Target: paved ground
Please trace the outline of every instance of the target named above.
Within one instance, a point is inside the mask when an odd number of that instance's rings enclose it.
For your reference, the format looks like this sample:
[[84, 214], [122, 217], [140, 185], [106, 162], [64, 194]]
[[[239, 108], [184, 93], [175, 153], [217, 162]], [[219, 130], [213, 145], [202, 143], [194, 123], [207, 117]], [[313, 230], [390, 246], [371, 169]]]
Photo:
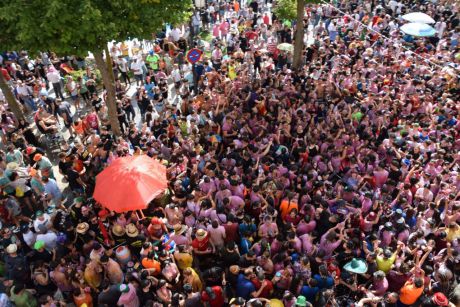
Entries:
[[[58, 165], [58, 160], [57, 156], [60, 151], [60, 147], [56, 146], [45, 148], [47, 154], [54, 166], [53, 169], [55, 175], [59, 186], [63, 192], [65, 197], [68, 199], [66, 203], [69, 204], [71, 203], [71, 198], [66, 196], [70, 196], [70, 191], [68, 188], [68, 184], [62, 180], [63, 176], [59, 172]], [[139, 127], [142, 125], [141, 118], [135, 95], [137, 91], [137, 87], [134, 81], [129, 87], [127, 91], [127, 95], [132, 98], [132, 101], [136, 115], [134, 120]], [[83, 108], [77, 110], [73, 104], [71, 103], [70, 99], [66, 99], [71, 105], [71, 111], [74, 118], [88, 113], [90, 110], [90, 106], [86, 106]], [[70, 138], [70, 134], [67, 128], [65, 128], [62, 119], [58, 118], [61, 128], [60, 133], [61, 137], [69, 143], [70, 146], [74, 143], [68, 138]], [[170, 89], [168, 103], [170, 103], [175, 100], [177, 96], [174, 88], [173, 84], [170, 84]], [[29, 114], [28, 117], [29, 122], [33, 123], [33, 114]], [[49, 96], [55, 98], [54, 90], [50, 89]], [[40, 133], [35, 128], [35, 132], [39, 135]]]
[[[49, 148], [45, 148], [48, 156], [54, 165], [53, 169], [60, 188], [64, 191], [64, 195], [69, 195], [68, 184], [62, 181], [63, 178], [59, 171], [57, 166], [58, 160], [57, 156], [60, 151], [60, 147], [53, 147]], [[136, 115], [134, 120], [140, 128], [141, 124], [142, 126], [140, 113], [135, 98], [135, 94], [137, 91], [137, 87], [134, 81], [130, 85], [127, 91], [127, 95], [132, 98], [132, 100]], [[69, 101], [71, 105], [71, 110], [74, 117], [80, 116], [88, 113], [90, 106], [86, 106], [83, 108], [78, 110], [73, 106], [69, 98]], [[60, 134], [63, 139], [69, 142], [70, 145], [72, 145], [72, 141], [69, 141], [70, 135], [67, 129], [65, 128], [61, 119], [59, 119], [61, 128]], [[306, 35], [306, 39], [307, 45], [311, 45], [314, 41], [313, 32], [313, 27], [310, 23]], [[170, 103], [175, 100], [177, 96], [172, 82], [170, 85], [169, 102]], [[55, 95], [52, 87], [50, 87], [49, 96], [55, 98]], [[29, 114], [28, 118], [29, 122], [33, 123], [33, 114]], [[38, 135], [40, 133], [36, 130], [35, 130]]]

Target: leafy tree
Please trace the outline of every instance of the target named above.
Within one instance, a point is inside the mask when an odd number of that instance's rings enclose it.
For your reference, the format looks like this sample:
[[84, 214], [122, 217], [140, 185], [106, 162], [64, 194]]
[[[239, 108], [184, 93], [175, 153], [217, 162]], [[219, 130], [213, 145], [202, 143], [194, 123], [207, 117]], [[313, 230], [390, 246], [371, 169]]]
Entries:
[[294, 46], [293, 65], [293, 69], [299, 69], [301, 65], [301, 59], [302, 53], [304, 46], [303, 40], [304, 32], [304, 25], [305, 5], [308, 4], [323, 3], [323, 0], [277, 0], [274, 12], [278, 18], [290, 20], [296, 19], [296, 26]]
[[[86, 56], [89, 50], [93, 53], [97, 65], [101, 73], [104, 85], [107, 90], [107, 104], [112, 130], [116, 135], [121, 134], [116, 109], [116, 100], [110, 55], [107, 49], [107, 43], [111, 41], [121, 42], [129, 38], [150, 39], [152, 34], [162, 27], [165, 22], [176, 24], [184, 22], [190, 16], [191, 0], [77, 0], [11, 0], [0, 4], [0, 18], [10, 25], [14, 25], [17, 36], [17, 49], [25, 49], [35, 53], [41, 50], [50, 50], [62, 55], [73, 55]], [[104, 62], [104, 50], [107, 58]]]
[[[24, 119], [24, 115], [21, 107], [19, 103], [12, 92], [10, 87], [7, 83], [2, 73], [0, 71], [0, 89], [5, 97], [9, 107], [17, 119], [18, 120]], [[6, 50], [10, 46], [16, 41], [16, 35], [14, 31], [14, 27], [9, 27], [8, 24], [0, 15], [0, 29], [2, 29], [2, 33], [0, 36], [0, 46]]]
[[296, 0], [277, 0], [274, 8], [274, 12], [277, 17], [281, 19], [291, 20], [295, 19], [297, 15]]
[[301, 67], [301, 62], [302, 54], [304, 46], [304, 27], [305, 5], [305, 0], [297, 0], [296, 15], [296, 28], [294, 46], [293, 68], [297, 70]]

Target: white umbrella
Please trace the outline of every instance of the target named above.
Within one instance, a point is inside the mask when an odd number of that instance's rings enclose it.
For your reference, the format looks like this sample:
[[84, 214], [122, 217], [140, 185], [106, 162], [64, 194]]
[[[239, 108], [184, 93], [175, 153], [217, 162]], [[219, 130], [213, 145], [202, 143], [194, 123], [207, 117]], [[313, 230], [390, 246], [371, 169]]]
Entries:
[[435, 22], [435, 20], [433, 18], [426, 14], [421, 12], [411, 12], [413, 13], [409, 13], [402, 16], [402, 20], [403, 19], [410, 22], [414, 22], [426, 24], [434, 24]]
[[278, 49], [282, 51], [284, 51], [293, 52], [294, 50], [294, 46], [292, 44], [286, 43], [282, 43], [278, 45], [277, 48]]
[[418, 37], [430, 37], [435, 35], [436, 34], [436, 30], [432, 27], [429, 25], [421, 23], [412, 22], [412, 23], [405, 24], [399, 29], [406, 34]]

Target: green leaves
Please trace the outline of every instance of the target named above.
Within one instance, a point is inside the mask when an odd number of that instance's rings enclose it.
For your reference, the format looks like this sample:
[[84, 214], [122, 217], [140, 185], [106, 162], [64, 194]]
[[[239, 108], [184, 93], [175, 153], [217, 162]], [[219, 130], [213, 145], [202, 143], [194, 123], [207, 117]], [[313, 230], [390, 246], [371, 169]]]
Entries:
[[282, 19], [291, 20], [295, 19], [297, 15], [297, 10], [296, 6], [297, 2], [296, 0], [277, 0], [276, 5], [274, 9], [274, 12], [278, 18]]
[[86, 55], [88, 51], [97, 50], [102, 50], [106, 43], [113, 40], [120, 41], [135, 37], [140, 39], [151, 38], [151, 34], [159, 30], [165, 22], [173, 24], [181, 23], [190, 18], [191, 0], [170, 0], [166, 1], [152, 0], [77, 0], [11, 0], [0, 3], [0, 27], [2, 31], [0, 35], [0, 41], [2, 49], [27, 50], [33, 53], [42, 50], [50, 50], [62, 55], [67, 54]]

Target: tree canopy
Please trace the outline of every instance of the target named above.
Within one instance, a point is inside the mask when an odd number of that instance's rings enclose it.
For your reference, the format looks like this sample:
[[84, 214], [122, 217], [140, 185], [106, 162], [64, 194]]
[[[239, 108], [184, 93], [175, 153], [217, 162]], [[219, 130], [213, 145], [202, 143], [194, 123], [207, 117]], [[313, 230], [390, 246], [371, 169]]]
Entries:
[[[277, 0], [274, 8], [274, 12], [278, 18], [288, 20], [292, 20], [296, 19], [297, 15], [297, 0]], [[313, 4], [322, 3], [325, 1], [319, 0], [304, 0], [305, 4]]]
[[8, 41], [1, 45], [11, 49], [23, 49], [32, 52], [43, 50], [50, 50], [63, 55], [86, 55], [88, 51], [103, 50], [108, 41], [123, 41], [129, 38], [151, 38], [151, 34], [161, 28], [165, 22], [173, 24], [181, 23], [189, 17], [191, 9], [191, 0], [144, 0], [140, 1], [124, 0], [34, 0], [11, 0], [0, 5], [0, 24], [5, 25], [2, 31], [16, 35], [16, 40]]
[[297, 15], [296, 2], [296, 0], [277, 0], [276, 5], [274, 9], [274, 12], [278, 18], [282, 19], [291, 20], [295, 19]]

